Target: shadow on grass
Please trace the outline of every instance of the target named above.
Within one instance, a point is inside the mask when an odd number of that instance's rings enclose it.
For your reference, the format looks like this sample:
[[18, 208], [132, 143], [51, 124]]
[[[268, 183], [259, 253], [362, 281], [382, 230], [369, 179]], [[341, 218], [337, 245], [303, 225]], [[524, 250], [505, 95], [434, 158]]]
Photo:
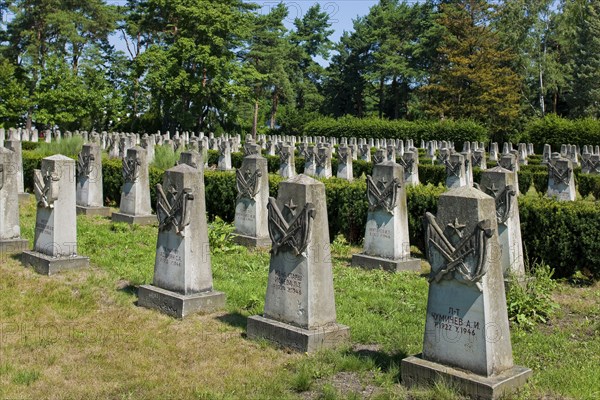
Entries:
[[244, 330], [243, 336], [246, 336], [245, 329], [246, 331], [247, 321], [248, 317], [245, 316], [238, 312], [234, 312], [219, 316], [218, 315], [217, 319], [233, 327], [240, 328]]
[[394, 381], [400, 382], [401, 378], [401, 361], [409, 355], [403, 351], [389, 353], [379, 350], [378, 346], [366, 346], [356, 345], [352, 349], [348, 350], [346, 354], [355, 356], [363, 359], [372, 361], [382, 372], [386, 373], [392, 370], [396, 370], [397, 372], [393, 377]]

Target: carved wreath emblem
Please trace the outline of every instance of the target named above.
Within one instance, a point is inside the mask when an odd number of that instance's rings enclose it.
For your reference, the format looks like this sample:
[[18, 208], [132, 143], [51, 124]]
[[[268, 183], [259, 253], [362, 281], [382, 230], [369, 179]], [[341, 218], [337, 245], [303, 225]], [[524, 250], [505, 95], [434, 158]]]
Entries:
[[315, 155], [316, 166], [320, 168], [325, 168], [328, 157], [328, 156], [327, 152], [323, 151], [325, 152], [320, 152], [316, 154]]
[[248, 156], [252, 155], [259, 154], [260, 151], [258, 146], [257, 146], [252, 143], [245, 143], [243, 148], [244, 154], [244, 156]]
[[[450, 235], [446, 236], [438, 224], [435, 216], [428, 212], [426, 216], [426, 238], [428, 257], [431, 263], [431, 252], [435, 251], [441, 255], [445, 262], [439, 269], [431, 271], [429, 282], [438, 282], [443, 279], [456, 279], [460, 282], [469, 285], [474, 285], [482, 292], [481, 279], [487, 272], [489, 266], [486, 261], [487, 251], [487, 240], [493, 236], [490, 220], [483, 220], [479, 222], [468, 236], [464, 236], [465, 225], [461, 224], [456, 220], [446, 227], [451, 230]], [[456, 237], [457, 244], [453, 245], [451, 237]]]
[[509, 185], [505, 186], [503, 190], [500, 190], [500, 188], [496, 188], [494, 182], [491, 187], [484, 186], [484, 192], [491, 195], [495, 198], [496, 208], [496, 212], [497, 222], [500, 224], [504, 224], [510, 216], [512, 209], [513, 197], [516, 196], [516, 192], [513, 186]]
[[472, 158], [473, 162], [473, 167], [480, 167], [483, 159], [483, 155], [476, 156], [478, 155], [474, 154], [473, 154]]
[[360, 146], [359, 149], [359, 155], [362, 157], [366, 157], [369, 152], [370, 152], [370, 148], [367, 146]]
[[398, 190], [401, 186], [400, 180], [398, 178], [394, 178], [391, 182], [387, 183], [386, 179], [384, 178], [376, 182], [371, 176], [367, 176], [367, 196], [369, 203], [369, 210], [383, 209], [390, 214], [393, 214], [396, 203], [397, 194]]
[[339, 163], [343, 164], [347, 163], [349, 152], [346, 150], [341, 150], [343, 151], [338, 151], [338, 155]]
[[290, 200], [284, 207], [287, 219], [277, 205], [276, 200], [270, 196], [267, 204], [268, 214], [268, 228], [270, 237], [272, 241], [272, 246], [271, 253], [275, 255], [279, 252], [280, 248], [287, 247], [291, 249], [296, 257], [305, 251], [309, 243], [310, 234], [312, 226], [312, 222], [316, 214], [315, 206], [311, 203], [306, 203], [300, 211], [296, 213], [297, 206]]
[[372, 158], [374, 164], [379, 164], [385, 161], [385, 156], [383, 152], [381, 151], [377, 151], [375, 155], [374, 154]]
[[554, 162], [548, 162], [549, 170], [549, 177], [553, 179], [555, 184], [563, 184], [568, 185], [571, 175], [571, 169], [567, 167], [562, 168], [558, 167]]
[[125, 182], [134, 183], [138, 179], [139, 175], [139, 166], [141, 165], [140, 161], [136, 158], [124, 158], [122, 162], [122, 174]]
[[159, 224], [159, 231], [174, 229], [176, 234], [184, 236], [184, 228], [190, 224], [191, 212], [191, 204], [194, 198], [191, 188], [185, 188], [179, 193], [175, 187], [171, 187], [167, 194], [165, 193], [161, 184], [157, 184], [157, 205], [156, 207]]
[[77, 175], [84, 177], [89, 177], [91, 172], [92, 162], [96, 160], [93, 154], [85, 154], [82, 152], [78, 154], [77, 167]]
[[46, 170], [43, 175], [41, 170], [34, 170], [34, 191], [38, 205], [38, 206], [46, 208], [54, 208], [54, 203], [58, 198], [59, 190], [58, 183], [60, 179], [59, 175], [57, 173]]
[[238, 194], [237, 199], [244, 198], [253, 199], [260, 190], [259, 184], [259, 179], [263, 174], [257, 169], [252, 172], [247, 168], [243, 174], [239, 168], [236, 172], [236, 183]]

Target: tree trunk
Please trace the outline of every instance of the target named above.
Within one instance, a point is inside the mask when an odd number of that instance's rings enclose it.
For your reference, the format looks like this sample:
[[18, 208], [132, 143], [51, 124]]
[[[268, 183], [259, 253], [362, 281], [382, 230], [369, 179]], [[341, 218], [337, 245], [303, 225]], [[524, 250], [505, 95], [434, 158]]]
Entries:
[[278, 92], [279, 91], [275, 90], [272, 97], [272, 104], [270, 122], [270, 128], [272, 131], [275, 127], [276, 116], [278, 107], [278, 101], [279, 97]]
[[384, 97], [384, 77], [380, 77], [379, 94], [379, 119], [383, 118]]
[[393, 119], [397, 119], [399, 118], [400, 98], [399, 87], [396, 76], [395, 78], [394, 76], [392, 83], [392, 87], [394, 99], [393, 118]]
[[259, 102], [257, 98], [255, 101], [254, 107], [254, 111], [252, 129], [251, 133], [254, 140], [256, 140], [257, 132], [258, 117], [259, 107]]

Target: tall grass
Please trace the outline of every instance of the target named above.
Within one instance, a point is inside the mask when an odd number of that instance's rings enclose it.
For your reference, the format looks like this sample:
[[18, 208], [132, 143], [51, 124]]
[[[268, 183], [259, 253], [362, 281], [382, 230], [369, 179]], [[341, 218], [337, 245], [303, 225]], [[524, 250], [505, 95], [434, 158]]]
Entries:
[[34, 153], [39, 154], [44, 157], [51, 156], [57, 154], [61, 154], [70, 157], [76, 157], [80, 152], [84, 143], [83, 137], [79, 136], [73, 136], [75, 137], [61, 139], [59, 142], [53, 142], [49, 143], [41, 142], [33, 151]]

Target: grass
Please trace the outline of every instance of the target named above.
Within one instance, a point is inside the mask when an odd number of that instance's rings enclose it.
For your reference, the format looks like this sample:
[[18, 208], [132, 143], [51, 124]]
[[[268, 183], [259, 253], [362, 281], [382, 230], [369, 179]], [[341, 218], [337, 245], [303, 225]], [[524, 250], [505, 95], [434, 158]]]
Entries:
[[[99, 398], [124, 399], [182, 398], [203, 399], [363, 399], [460, 399], [452, 387], [442, 384], [429, 388], [407, 389], [400, 381], [400, 364], [403, 357], [421, 352], [428, 286], [425, 276], [412, 273], [391, 274], [380, 271], [366, 271], [348, 266], [352, 253], [358, 251], [338, 239], [333, 249], [335, 290], [338, 321], [351, 327], [352, 343], [340, 349], [320, 352], [310, 356], [280, 350], [263, 341], [250, 341], [244, 337], [247, 316], [262, 312], [267, 281], [269, 253], [234, 247], [212, 253], [212, 260], [215, 288], [227, 293], [227, 310], [210, 315], [196, 315], [181, 321], [136, 306], [136, 286], [152, 281], [157, 228], [112, 223], [104, 219], [79, 216], [78, 221], [79, 254], [90, 256], [92, 264], [90, 270], [69, 272], [50, 277], [40, 276], [22, 267], [16, 258], [5, 258], [0, 264], [0, 398], [39, 398], [62, 399]], [[513, 326], [512, 337], [515, 363], [531, 367], [535, 371], [530, 383], [517, 398], [560, 398], [593, 399], [600, 397], [600, 289], [599, 283], [574, 286], [562, 281], [552, 293], [553, 300], [560, 306], [546, 324], [538, 323], [528, 330]], [[36, 207], [32, 202], [21, 207], [23, 237], [32, 238]], [[219, 238], [224, 228], [217, 224]]]

